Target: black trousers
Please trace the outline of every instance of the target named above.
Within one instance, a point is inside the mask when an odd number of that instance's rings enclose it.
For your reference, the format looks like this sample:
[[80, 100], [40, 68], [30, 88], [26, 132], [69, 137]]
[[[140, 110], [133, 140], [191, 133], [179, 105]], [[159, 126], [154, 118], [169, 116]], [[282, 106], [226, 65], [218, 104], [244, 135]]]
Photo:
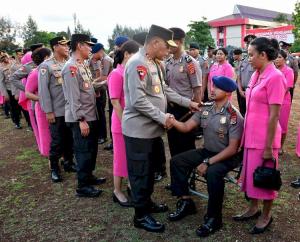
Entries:
[[28, 111], [24, 110], [21, 106], [21, 112], [22, 112], [28, 126], [29, 127], [31, 127], [31, 124], [29, 115]]
[[[216, 153], [211, 152], [205, 149], [194, 149], [177, 155], [171, 159], [171, 184], [172, 194], [176, 196], [185, 196], [189, 195], [188, 180], [193, 170], [194, 169], [203, 162], [204, 159], [216, 155]], [[232, 157], [232, 158], [215, 164], [208, 167], [205, 177], [207, 181], [207, 188], [209, 196], [207, 211], [208, 217], [213, 218], [222, 219], [222, 208], [224, 193], [225, 183], [224, 178], [228, 172], [238, 166], [239, 162], [238, 157]]]
[[51, 169], [58, 169], [58, 164], [59, 160], [63, 155], [65, 163], [67, 161], [71, 162], [73, 159], [73, 141], [72, 132], [65, 122], [65, 120], [64, 116], [60, 117], [56, 117], [55, 119], [55, 123], [49, 125], [51, 137], [51, 141], [49, 154], [49, 158], [51, 166]]
[[19, 125], [20, 123], [21, 108], [17, 101], [12, 94], [10, 90], [7, 90], [7, 92], [9, 96], [9, 102], [10, 106], [11, 118], [14, 124]]
[[294, 92], [295, 87], [291, 88], [290, 89], [291, 100], [293, 100]]
[[135, 138], [124, 136], [126, 148], [127, 163], [128, 169], [128, 174], [131, 187], [132, 195], [132, 201], [135, 208], [136, 216], [140, 217], [145, 214], [150, 213], [149, 209], [152, 203], [151, 196], [153, 192], [154, 188], [154, 175], [157, 157], [160, 152], [158, 149], [161, 138], [160, 137], [148, 139]]
[[[237, 98], [240, 112], [244, 118], [246, 111], [246, 100], [245, 98], [241, 96], [239, 90], [235, 91], [237, 92]], [[244, 91], [245, 91], [244, 87], [243, 90]]]
[[3, 109], [5, 116], [9, 116], [10, 108], [9, 102], [5, 102], [3, 105]]
[[[174, 128], [173, 128], [168, 131], [168, 140], [170, 151], [171, 157], [172, 157], [180, 153], [196, 148], [195, 145], [195, 136], [193, 132], [186, 133], [182, 133], [178, 131]], [[167, 112], [173, 114], [178, 121], [182, 117], [189, 112], [189, 109], [172, 103], [168, 105], [168, 107]], [[187, 119], [181, 121], [183, 121], [188, 120], [189, 116]]]
[[154, 143], [154, 150], [156, 150], [155, 154], [153, 155], [157, 156], [154, 158], [155, 164], [154, 170], [155, 172], [164, 173], [166, 172], [166, 163], [165, 148], [163, 140], [160, 136]]
[[99, 118], [98, 123], [99, 121], [99, 138], [106, 139], [107, 139], [107, 127], [105, 111], [107, 99], [106, 91], [105, 89], [101, 89], [100, 92], [100, 97], [97, 97], [96, 100], [96, 105]]
[[88, 181], [93, 175], [93, 170], [95, 169], [96, 161], [98, 150], [98, 137], [99, 129], [97, 121], [88, 122], [90, 130], [89, 134], [86, 138], [81, 135], [80, 127], [78, 122], [74, 123], [67, 123], [71, 128], [73, 136], [73, 143], [74, 151], [77, 163], [77, 168], [78, 188], [83, 187], [88, 185]]

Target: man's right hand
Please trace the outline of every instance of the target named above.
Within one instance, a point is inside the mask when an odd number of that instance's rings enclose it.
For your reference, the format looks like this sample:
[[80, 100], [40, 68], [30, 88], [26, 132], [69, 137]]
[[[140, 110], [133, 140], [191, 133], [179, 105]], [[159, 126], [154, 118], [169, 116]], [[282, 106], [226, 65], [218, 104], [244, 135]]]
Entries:
[[90, 131], [88, 123], [85, 121], [81, 121], [80, 120], [79, 125], [81, 131], [81, 135], [84, 137], [87, 137], [88, 136]]
[[49, 124], [51, 124], [55, 123], [55, 115], [52, 111], [51, 113], [47, 113], [46, 116], [47, 119]]
[[242, 97], [245, 98], [246, 98], [245, 95], [245, 91], [243, 91], [243, 90], [239, 88], [239, 92]]
[[169, 129], [173, 127], [173, 122], [172, 122], [174, 118], [174, 116], [172, 114], [168, 113], [166, 114], [165, 127], [167, 129]]

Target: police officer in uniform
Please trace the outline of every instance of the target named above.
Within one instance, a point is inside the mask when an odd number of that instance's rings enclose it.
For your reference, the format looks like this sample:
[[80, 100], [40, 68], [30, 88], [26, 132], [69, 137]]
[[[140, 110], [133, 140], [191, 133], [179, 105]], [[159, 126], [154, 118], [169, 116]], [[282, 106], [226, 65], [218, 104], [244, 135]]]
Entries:
[[56, 37], [50, 40], [50, 45], [53, 52], [53, 56], [42, 63], [39, 67], [39, 75], [38, 79], [40, 103], [42, 110], [46, 113], [46, 117], [49, 123], [51, 138], [50, 150], [49, 155], [51, 174], [51, 178], [53, 182], [59, 182], [62, 180], [59, 169], [59, 160], [63, 155], [63, 167], [66, 172], [76, 172], [76, 168], [73, 162], [73, 150], [72, 143], [73, 145], [72, 133], [69, 127], [66, 126], [65, 119], [65, 100], [62, 85], [63, 81], [61, 71], [65, 63], [69, 56], [69, 49], [68, 45], [70, 41], [63, 37]]
[[[237, 83], [238, 85], [237, 96], [239, 107], [240, 113], [241, 111], [242, 116], [245, 116], [246, 110], [246, 101], [245, 92], [248, 87], [249, 82], [253, 73], [254, 73], [254, 69], [253, 68], [249, 62], [248, 57], [248, 55], [246, 55], [241, 62], [238, 68], [237, 75]], [[248, 49], [248, 47], [251, 41], [255, 39], [257, 37], [254, 35], [248, 35], [244, 37], [244, 41], [246, 44], [246, 49]]]
[[286, 63], [289, 67], [293, 69], [294, 73], [294, 87], [289, 89], [291, 90], [290, 91], [292, 99], [293, 99], [293, 97], [295, 85], [298, 79], [298, 76], [299, 68], [297, 59], [289, 52], [289, 49], [292, 45], [289, 43], [282, 41], [280, 41], [279, 44], [281, 49], [285, 50], [286, 51], [288, 55]]
[[123, 132], [125, 140], [128, 168], [128, 172], [131, 188], [132, 201], [135, 209], [134, 226], [140, 228], [153, 232], [163, 232], [165, 228], [164, 225], [156, 221], [151, 215], [151, 213], [164, 212], [168, 209], [165, 204], [158, 205], [152, 201], [151, 196], [153, 192], [155, 158], [158, 152], [156, 143], [164, 132], [164, 126], [168, 127], [171, 114], [166, 114], [166, 105], [167, 99], [183, 106], [198, 109], [198, 103], [193, 102], [186, 98], [179, 95], [166, 85], [163, 78], [159, 60], [163, 60], [168, 54], [169, 50], [169, 46], [177, 47], [173, 40], [173, 32], [169, 30], [156, 25], [152, 25], [147, 36], [144, 48], [140, 48], [139, 52], [130, 58], [125, 68], [125, 81], [124, 85], [125, 101], [125, 108], [123, 113], [122, 124]]
[[[199, 103], [201, 102], [201, 94], [202, 76], [200, 68], [196, 60], [186, 53], [183, 48], [184, 44], [185, 33], [182, 29], [178, 28], [170, 28], [170, 30], [174, 32], [174, 40], [178, 47], [171, 47], [170, 52], [174, 55], [166, 61], [166, 81], [169, 86], [180, 95]], [[191, 149], [195, 149], [195, 135], [192, 133], [183, 134], [178, 132], [176, 129], [171, 129], [168, 133], [168, 139], [170, 151], [172, 157], [177, 154], [184, 152]], [[168, 102], [168, 112], [174, 115], [176, 119], [179, 119], [188, 113], [189, 109], [172, 102]]]
[[92, 83], [92, 77], [89, 69], [86, 63], [90, 55], [92, 43], [89, 36], [84, 34], [73, 34], [71, 40], [71, 48], [72, 54], [71, 58], [67, 61], [62, 70], [63, 86], [63, 90], [66, 101], [65, 110], [65, 120], [72, 129], [73, 139], [73, 146], [77, 163], [77, 175], [78, 181], [77, 196], [84, 197], [98, 197], [102, 191], [93, 187], [93, 185], [98, 185], [104, 183], [106, 179], [104, 178], [97, 178], [92, 174], [95, 167], [98, 149], [98, 130], [96, 110], [95, 92]]
[[0, 57], [1, 66], [0, 71], [0, 93], [5, 97], [5, 101], [10, 103], [9, 104], [11, 114], [11, 118], [14, 124], [16, 129], [20, 129], [22, 128], [20, 124], [20, 107], [18, 103], [12, 94], [12, 90], [11, 86], [12, 86], [10, 79], [10, 69], [13, 63], [12, 62], [9, 58], [9, 54], [3, 53]]
[[238, 166], [239, 160], [237, 155], [239, 146], [243, 131], [243, 119], [241, 115], [228, 100], [230, 94], [237, 89], [236, 82], [229, 78], [221, 76], [213, 77], [214, 89], [212, 95], [213, 103], [205, 103], [200, 112], [195, 113], [186, 123], [179, 122], [174, 119], [172, 123], [176, 129], [182, 132], [188, 132], [200, 125], [204, 131], [204, 148], [192, 150], [179, 154], [172, 158], [171, 165], [172, 193], [180, 198], [175, 212], [169, 214], [169, 221], [176, 221], [196, 212], [195, 205], [189, 194], [188, 181], [191, 171], [196, 167], [198, 173], [206, 178], [209, 197], [207, 211], [204, 217], [204, 223], [196, 231], [197, 235], [204, 238], [222, 227], [222, 207], [224, 192], [224, 176], [231, 170]]
[[[24, 78], [28, 78], [27, 77], [32, 70], [37, 67], [33, 61], [30, 61], [30, 62], [22, 66], [10, 76], [10, 81], [15, 87], [17, 89], [20, 91], [26, 92], [25, 91], [25, 86], [23, 85], [21, 80]], [[45, 46], [41, 43], [37, 43], [30, 46], [30, 51], [32, 52], [37, 49], [40, 48], [44, 47]]]

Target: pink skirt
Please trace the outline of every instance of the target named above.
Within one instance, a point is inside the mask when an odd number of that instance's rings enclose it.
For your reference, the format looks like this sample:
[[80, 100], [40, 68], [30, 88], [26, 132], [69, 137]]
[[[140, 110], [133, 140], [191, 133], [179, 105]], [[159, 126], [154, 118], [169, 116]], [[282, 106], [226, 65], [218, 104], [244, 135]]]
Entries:
[[299, 158], [300, 158], [300, 123], [299, 125], [297, 137], [296, 148], [296, 153]]
[[34, 111], [32, 109], [32, 105], [30, 100], [27, 100], [26, 105], [27, 103], [27, 108], [29, 115], [31, 124], [36, 141], [38, 148], [38, 149], [41, 153], [40, 145], [40, 142], [38, 129], [37, 125], [36, 118]]
[[114, 176], [123, 177], [128, 177], [127, 163], [126, 154], [125, 143], [124, 138], [122, 133], [112, 133], [113, 139], [113, 148], [114, 146], [113, 153], [113, 174]]
[[286, 134], [288, 131], [288, 124], [290, 113], [291, 107], [291, 103], [284, 103], [281, 107], [280, 115], [279, 120], [280, 125], [282, 129], [282, 134]]
[[[242, 170], [241, 177], [240, 179], [242, 183], [242, 187], [241, 190], [246, 193], [249, 198], [263, 200], [272, 200], [276, 198], [278, 194], [278, 192], [274, 190], [270, 190], [266, 189], [258, 188], [253, 185], [253, 175], [256, 168], [262, 165], [263, 161], [263, 158], [262, 160], [264, 150], [258, 149], [252, 149], [244, 148], [243, 168]], [[273, 155], [276, 160], [278, 160], [278, 153], [279, 149], [273, 149]], [[273, 163], [269, 162], [268, 162], [264, 165], [268, 167], [273, 167]], [[278, 163], [277, 166], [278, 168]]]
[[39, 137], [40, 147], [40, 151], [41, 155], [48, 157], [49, 155], [50, 145], [51, 139], [48, 121], [47, 122], [46, 115], [42, 110], [38, 101], [35, 105], [35, 110], [37, 125]]
[[5, 103], [5, 99], [3, 95], [2, 97], [0, 94], [0, 104], [4, 104]]

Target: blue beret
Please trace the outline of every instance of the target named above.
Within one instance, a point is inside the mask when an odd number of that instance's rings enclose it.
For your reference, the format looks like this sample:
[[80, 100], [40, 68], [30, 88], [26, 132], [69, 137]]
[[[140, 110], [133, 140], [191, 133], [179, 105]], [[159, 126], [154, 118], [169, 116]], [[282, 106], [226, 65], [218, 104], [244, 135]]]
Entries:
[[94, 54], [101, 50], [101, 49], [105, 49], [104, 48], [103, 44], [99, 43], [97, 43], [93, 46], [92, 47], [92, 51], [90, 51]]
[[129, 40], [129, 38], [125, 36], [119, 36], [114, 40], [114, 44], [119, 47], [124, 43]]
[[214, 76], [212, 79], [214, 85], [218, 88], [226, 92], [232, 92], [236, 90], [237, 89], [237, 85], [235, 81], [230, 78], [223, 76]]

